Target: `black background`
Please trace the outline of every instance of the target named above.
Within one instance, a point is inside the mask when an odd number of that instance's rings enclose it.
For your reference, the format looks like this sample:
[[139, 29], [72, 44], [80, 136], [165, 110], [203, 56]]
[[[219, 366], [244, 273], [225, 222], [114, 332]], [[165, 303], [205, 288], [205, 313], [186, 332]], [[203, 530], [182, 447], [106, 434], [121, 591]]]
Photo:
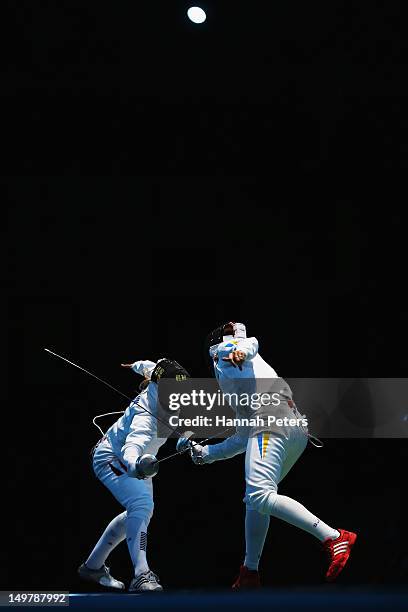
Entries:
[[[77, 589], [76, 567], [84, 560], [107, 522], [121, 509], [91, 474], [89, 452], [99, 435], [90, 422], [94, 414], [124, 409], [126, 404], [107, 389], [44, 353], [44, 346], [68, 356], [132, 395], [139, 380], [118, 364], [141, 358], [174, 357], [196, 376], [206, 376], [201, 342], [210, 329], [227, 319], [245, 320], [249, 332], [259, 338], [261, 355], [283, 376], [406, 376], [405, 223], [407, 147], [406, 16], [401, 4], [322, 2], [201, 2], [209, 17], [204, 26], [194, 26], [185, 18], [186, 3], [180, 2], [16, 2], [4, 20], [7, 68], [3, 83], [3, 174], [8, 183], [9, 207], [4, 233], [5, 259], [3, 317], [8, 323], [8, 341], [3, 344], [10, 379], [3, 409], [3, 526], [9, 546], [2, 546], [4, 588]], [[404, 496], [408, 453], [405, 440], [329, 440], [323, 450], [309, 448], [282, 485], [280, 491], [299, 500], [329, 524], [359, 532], [359, 544], [342, 582], [355, 584], [403, 581], [407, 571]], [[150, 528], [148, 558], [167, 588], [228, 587], [243, 557], [243, 456], [214, 465], [195, 468], [183, 457], [164, 463], [155, 481], [156, 509]], [[311, 536], [273, 519], [261, 566], [265, 585], [318, 584], [325, 568], [322, 554]], [[130, 580], [131, 566], [124, 543], [112, 556], [112, 574]], [[174, 440], [160, 454], [174, 449]]]

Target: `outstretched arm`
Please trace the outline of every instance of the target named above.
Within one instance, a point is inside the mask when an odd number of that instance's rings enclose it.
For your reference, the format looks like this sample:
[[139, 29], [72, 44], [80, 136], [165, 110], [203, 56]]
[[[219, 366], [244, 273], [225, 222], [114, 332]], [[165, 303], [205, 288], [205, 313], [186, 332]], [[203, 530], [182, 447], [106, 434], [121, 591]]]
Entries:
[[138, 374], [142, 375], [146, 378], [150, 379], [151, 374], [155, 367], [156, 363], [149, 360], [140, 360], [135, 362], [127, 364], [121, 364], [122, 367], [131, 369]]
[[247, 427], [238, 427], [236, 433], [220, 443], [203, 447], [203, 455], [202, 453], [203, 463], [211, 463], [219, 460], [223, 460], [231, 458], [246, 451], [249, 431]]

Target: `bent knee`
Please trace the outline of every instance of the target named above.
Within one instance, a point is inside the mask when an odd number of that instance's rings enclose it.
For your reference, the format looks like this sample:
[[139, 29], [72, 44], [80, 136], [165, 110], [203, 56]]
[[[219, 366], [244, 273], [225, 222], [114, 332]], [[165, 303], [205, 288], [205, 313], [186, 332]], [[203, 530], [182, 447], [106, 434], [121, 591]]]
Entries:
[[154, 507], [153, 499], [146, 495], [135, 499], [130, 502], [127, 507], [127, 516], [130, 518], [139, 517], [150, 520], [153, 513]]
[[273, 510], [277, 500], [278, 495], [275, 489], [259, 487], [260, 488], [256, 488], [250, 492], [247, 492], [244, 501], [251, 509], [255, 510], [261, 514], [265, 514], [269, 515], [273, 514]]

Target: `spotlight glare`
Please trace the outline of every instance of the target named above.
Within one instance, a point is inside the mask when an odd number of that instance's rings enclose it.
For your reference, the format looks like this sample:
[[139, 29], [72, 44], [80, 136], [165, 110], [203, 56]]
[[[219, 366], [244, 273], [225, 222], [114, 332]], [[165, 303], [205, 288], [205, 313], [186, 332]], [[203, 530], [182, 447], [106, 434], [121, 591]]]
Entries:
[[198, 24], [203, 23], [206, 19], [206, 14], [204, 10], [199, 7], [195, 6], [194, 7], [190, 7], [187, 12], [187, 14], [190, 20], [194, 23]]

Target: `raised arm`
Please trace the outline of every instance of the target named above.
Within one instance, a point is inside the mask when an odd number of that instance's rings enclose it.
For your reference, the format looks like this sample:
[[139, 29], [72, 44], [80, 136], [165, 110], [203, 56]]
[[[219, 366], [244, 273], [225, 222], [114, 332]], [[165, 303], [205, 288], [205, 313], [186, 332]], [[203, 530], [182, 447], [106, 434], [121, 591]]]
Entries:
[[156, 363], [149, 360], [141, 360], [131, 363], [121, 364], [122, 367], [132, 369], [134, 372], [143, 376], [147, 379], [150, 379], [152, 373], [156, 365]]
[[254, 337], [249, 337], [251, 338], [240, 339], [234, 346], [227, 355], [222, 357], [222, 362], [228, 362], [235, 367], [237, 366], [241, 370], [243, 361], [249, 361], [253, 359], [258, 353], [258, 340]]

